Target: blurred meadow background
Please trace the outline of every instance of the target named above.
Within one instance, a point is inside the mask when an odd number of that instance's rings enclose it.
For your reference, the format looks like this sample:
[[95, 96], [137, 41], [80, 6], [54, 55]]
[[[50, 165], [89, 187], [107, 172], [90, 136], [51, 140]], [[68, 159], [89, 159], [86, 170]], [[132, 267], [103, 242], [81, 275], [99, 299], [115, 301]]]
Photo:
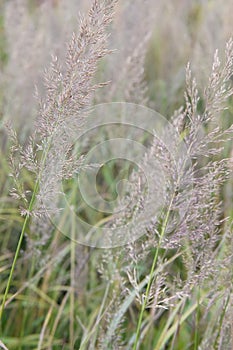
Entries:
[[[232, 164], [229, 159], [228, 175], [225, 181], [218, 180], [220, 189], [213, 188], [198, 215], [193, 218], [193, 235], [197, 231], [197, 240], [202, 229], [204, 238], [211, 234], [204, 226], [204, 219], [208, 217], [209, 222], [218, 221], [213, 231], [217, 231], [214, 242], [193, 249], [195, 238], [182, 238], [182, 244], [156, 242], [151, 233], [137, 242], [124, 248], [96, 249], [76, 243], [49, 226], [47, 219], [38, 216], [27, 225], [14, 268], [9, 289], [6, 293], [14, 258], [26, 216], [21, 207], [22, 198], [12, 195], [15, 186], [12, 176], [12, 158], [19, 150], [12, 150], [12, 140], [6, 126], [10, 122], [17, 134], [19, 143], [24, 147], [37, 127], [38, 99], [45, 100], [48, 94], [44, 81], [44, 71], [50, 67], [51, 57], [57, 56], [61, 65], [65, 63], [68, 43], [73, 31], [78, 32], [80, 23], [79, 14], [85, 18], [92, 4], [92, 0], [0, 0], [0, 275], [0, 305], [5, 307], [1, 309], [0, 348], [12, 350], [47, 349], [83, 349], [198, 350], [233, 350], [233, 300], [232, 269], [233, 247], [231, 221], [233, 217], [233, 189]], [[93, 92], [86, 105], [92, 105], [100, 103], [122, 101], [144, 105], [155, 110], [171, 121], [174, 116], [174, 112], [187, 103], [184, 96], [187, 85], [186, 67], [189, 61], [200, 95], [196, 113], [203, 113], [205, 102], [205, 89], [208, 85], [216, 49], [220, 60], [224, 61], [226, 43], [233, 34], [233, 2], [216, 0], [119, 0], [115, 7], [113, 19], [106, 30], [109, 35], [106, 47], [113, 51], [98, 60], [93, 76], [94, 84], [109, 82]], [[121, 168], [119, 164], [110, 163], [102, 169], [99, 181], [99, 189], [115, 197], [114, 186], [120, 171], [130, 172], [129, 168]], [[233, 105], [232, 96], [227, 96], [223, 108], [214, 114], [214, 122], [224, 131], [233, 124]], [[221, 155], [209, 152], [206, 160], [199, 161], [204, 166], [209, 161], [214, 163], [233, 156], [232, 134], [223, 135]], [[22, 166], [20, 170], [20, 184], [29, 198], [35, 185], [35, 174]], [[85, 208], [80, 211], [82, 216], [92, 224], [105, 219], [104, 215]], [[72, 179], [67, 179], [64, 186], [71, 196], [77, 189]], [[151, 270], [155, 254], [157, 268]], [[199, 256], [208, 246], [205, 257]], [[232, 72], [227, 74], [232, 84]], [[206, 276], [202, 270], [210, 271]], [[205, 129], [214, 130], [211, 125]], [[148, 284], [152, 285], [151, 290], [147, 289]], [[143, 304], [146, 298], [149, 305]]]

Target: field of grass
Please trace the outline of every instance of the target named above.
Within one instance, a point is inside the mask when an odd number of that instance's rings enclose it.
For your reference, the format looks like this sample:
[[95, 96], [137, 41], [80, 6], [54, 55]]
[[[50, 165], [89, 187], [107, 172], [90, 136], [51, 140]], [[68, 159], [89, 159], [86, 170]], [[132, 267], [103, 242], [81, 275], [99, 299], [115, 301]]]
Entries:
[[0, 3], [0, 349], [9, 350], [121, 350], [233, 350], [233, 142], [233, 47], [232, 2], [216, 0], [207, 1], [102, 0], [6, 0]]

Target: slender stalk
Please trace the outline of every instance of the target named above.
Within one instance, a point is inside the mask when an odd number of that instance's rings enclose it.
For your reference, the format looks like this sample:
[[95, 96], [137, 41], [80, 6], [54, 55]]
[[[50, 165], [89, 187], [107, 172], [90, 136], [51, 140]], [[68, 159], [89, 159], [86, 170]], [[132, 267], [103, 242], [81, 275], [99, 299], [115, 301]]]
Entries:
[[200, 311], [200, 286], [198, 286], [197, 297], [197, 308], [196, 313], [195, 328], [194, 345], [194, 350], [197, 350], [198, 349], [199, 337], [199, 327]]
[[179, 333], [181, 324], [180, 323], [181, 318], [184, 311], [185, 303], [185, 299], [184, 299], [181, 305], [180, 309], [177, 313], [178, 317], [178, 321], [176, 331], [174, 333], [171, 346], [171, 350], [174, 350], [175, 348], [176, 339], [178, 338]]
[[[159, 251], [163, 239], [165, 234], [169, 218], [172, 205], [175, 198], [175, 193], [173, 193], [166, 215], [165, 219], [163, 223], [159, 240], [156, 250], [152, 266], [150, 272], [149, 277], [149, 281], [147, 285], [145, 297], [143, 302], [142, 305], [141, 309], [137, 326], [135, 342], [134, 345], [133, 350], [137, 350], [137, 347], [140, 336], [140, 331], [142, 323], [143, 315], [148, 301], [150, 289], [152, 284], [153, 276], [157, 263]], [[184, 162], [182, 166], [180, 174], [178, 180], [178, 184], [182, 176], [181, 175], [182, 173], [185, 168], [186, 162]], [[192, 144], [190, 144], [187, 152], [189, 155], [192, 145]]]
[[149, 276], [149, 279], [146, 290], [145, 297], [143, 301], [141, 309], [137, 326], [135, 342], [133, 348], [133, 350], [137, 350], [138, 343], [140, 336], [140, 332], [144, 313], [148, 300], [151, 287], [153, 279], [154, 272], [156, 267], [158, 258], [159, 250], [160, 249], [163, 238], [166, 231], [167, 224], [169, 219], [171, 207], [174, 199], [174, 194], [173, 194], [164, 222], [162, 228], [159, 241], [157, 246], [152, 265]]
[[47, 157], [51, 144], [53, 136], [53, 133], [49, 138], [47, 146], [44, 150], [42, 157], [41, 164], [41, 168], [37, 179], [34, 188], [30, 202], [28, 208], [20, 235], [15, 253], [11, 268], [6, 287], [3, 298], [3, 301], [0, 310], [0, 325], [2, 325], [2, 317], [5, 306], [5, 305], [9, 291], [11, 284], [16, 264], [20, 251], [25, 233], [33, 208], [36, 198], [37, 193], [38, 193], [41, 176]]
[[5, 306], [5, 305], [9, 291], [11, 284], [16, 264], [20, 251], [25, 233], [30, 216], [36, 196], [39, 186], [39, 179], [38, 179], [35, 186], [30, 203], [28, 208], [28, 212], [25, 218], [21, 233], [18, 242], [16, 250], [12, 264], [9, 276], [4, 294], [3, 299], [3, 301], [0, 310], [0, 323], [2, 323], [2, 317]]
[[227, 308], [230, 300], [230, 292], [227, 297], [227, 299], [222, 311], [219, 324], [217, 336], [216, 335], [215, 341], [213, 346], [214, 350], [217, 350], [218, 348], [218, 343], [222, 327], [224, 318], [226, 313]]
[[75, 297], [74, 293], [75, 283], [75, 223], [73, 219], [71, 231], [70, 250], [70, 260], [71, 265], [70, 272], [70, 288], [71, 286], [70, 295], [70, 322], [69, 329], [70, 345], [70, 349], [72, 350], [74, 347], [74, 322], [75, 302]]

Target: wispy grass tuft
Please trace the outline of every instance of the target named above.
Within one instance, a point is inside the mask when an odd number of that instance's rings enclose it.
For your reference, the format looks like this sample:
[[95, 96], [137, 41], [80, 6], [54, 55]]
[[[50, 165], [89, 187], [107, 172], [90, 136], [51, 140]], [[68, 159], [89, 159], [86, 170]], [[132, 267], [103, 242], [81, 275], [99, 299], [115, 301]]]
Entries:
[[[0, 17], [0, 64], [1, 73], [0, 100], [1, 137], [0, 144], [0, 248], [0, 300], [0, 348], [5, 349], [126, 350], [189, 350], [229, 350], [233, 347], [232, 324], [233, 305], [232, 172], [232, 115], [233, 39], [228, 39], [224, 53], [223, 46], [231, 30], [230, 5], [216, 0], [207, 3], [180, 1], [171, 2], [104, 0], [93, 0], [88, 14], [79, 16], [79, 30], [66, 39], [73, 26], [73, 9], [84, 8], [92, 1], [39, 1], [16, 0], [7, 3]], [[177, 107], [159, 138], [155, 135], [145, 142], [148, 147], [139, 165], [132, 170], [111, 162], [101, 167], [97, 177], [97, 191], [109, 200], [117, 194], [116, 184], [122, 173], [128, 173], [130, 185], [125, 197], [120, 199], [117, 214], [98, 212], [83, 204], [76, 209], [81, 218], [100, 228], [120, 228], [122, 237], [139, 237], [121, 247], [98, 249], [75, 242], [77, 226], [65, 211], [62, 215], [57, 208], [61, 183], [75, 206], [79, 201], [81, 193], [75, 176], [84, 168], [87, 147], [122, 135], [127, 139], [132, 137], [128, 129], [118, 131], [116, 126], [102, 130], [97, 135], [84, 133], [78, 155], [74, 156], [73, 150], [77, 135], [84, 129], [93, 105], [100, 102], [111, 102], [120, 100], [153, 107], [161, 111], [169, 111]], [[53, 217], [70, 230], [68, 239], [50, 222]], [[137, 215], [142, 214], [146, 207], [145, 220], [135, 225], [128, 225]], [[36, 95], [38, 106], [29, 98], [35, 82], [37, 84]], [[152, 188], [147, 192], [143, 170], [147, 172]], [[208, 63], [217, 43], [220, 49], [215, 52], [212, 66]], [[13, 119], [3, 130], [3, 121]], [[163, 205], [156, 207], [155, 200], [159, 199]], [[48, 65], [48, 53], [53, 55]], [[52, 32], [56, 28], [59, 38]], [[27, 137], [22, 123], [26, 124]], [[184, 62], [190, 61], [184, 70]]]

